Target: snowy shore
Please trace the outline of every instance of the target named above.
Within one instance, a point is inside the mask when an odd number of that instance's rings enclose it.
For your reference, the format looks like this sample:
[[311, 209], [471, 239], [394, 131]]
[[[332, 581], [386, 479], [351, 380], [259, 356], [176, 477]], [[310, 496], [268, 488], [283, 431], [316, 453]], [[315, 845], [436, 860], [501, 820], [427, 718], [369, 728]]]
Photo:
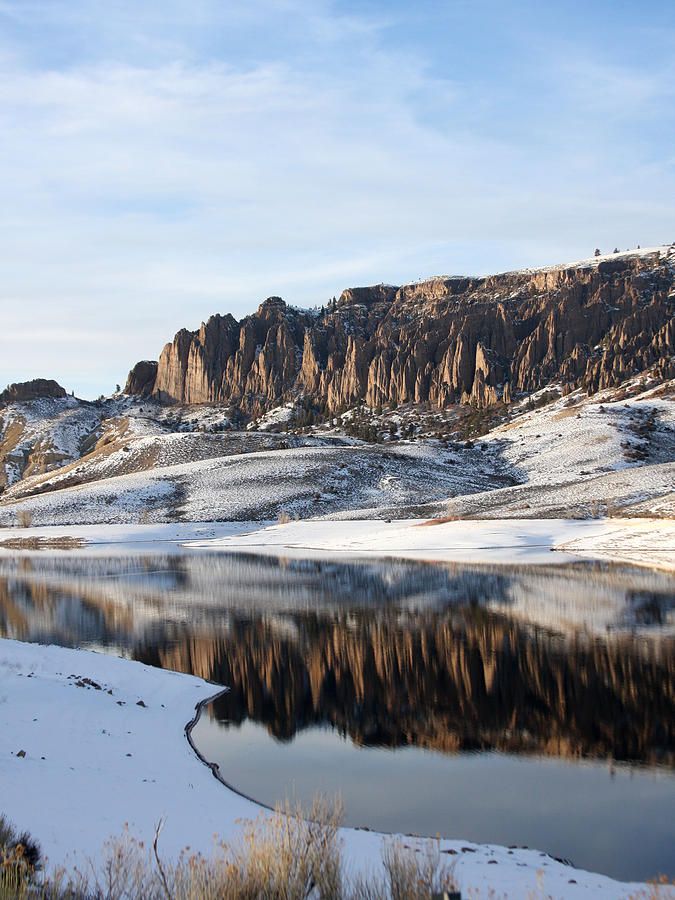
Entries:
[[[19, 827], [29, 829], [39, 840], [51, 866], [86, 865], [86, 859], [98, 860], [105, 841], [128, 825], [130, 833], [148, 841], [160, 817], [166, 820], [161, 839], [164, 854], [175, 857], [185, 845], [209, 853], [216, 834], [226, 840], [236, 837], [242, 819], [254, 819], [262, 809], [221, 784], [197, 758], [186, 740], [185, 727], [199, 703], [219, 692], [219, 687], [197, 678], [95, 653], [0, 640], [0, 783], [2, 787], [1, 811]], [[535, 850], [520, 850], [445, 839], [441, 847], [456, 864], [455, 876], [463, 892], [471, 896], [536, 897], [621, 898], [654, 896], [647, 885], [626, 884], [566, 866]], [[372, 870], [378, 867], [383, 836], [371, 832], [341, 829], [346, 864], [357, 871]], [[675, 889], [661, 888], [659, 897], [675, 897]]]
[[[76, 525], [21, 528], [0, 528], [0, 556], [35, 551], [100, 555], [131, 553], [183, 552], [184, 548], [311, 558], [392, 558], [472, 564], [523, 565], [552, 565], [596, 559], [675, 571], [675, 519], [508, 519], [465, 519], [424, 524], [424, 520], [301, 520], [279, 525], [258, 522], [186, 523], [139, 525]], [[70, 548], [61, 539], [71, 541]]]
[[366, 521], [299, 521], [187, 544], [191, 548], [214, 549], [293, 556], [380, 557], [463, 563], [498, 564], [555, 564], [597, 559], [675, 570], [675, 521], [643, 519], [566, 520], [561, 519], [486, 520], [426, 521], [422, 520]]

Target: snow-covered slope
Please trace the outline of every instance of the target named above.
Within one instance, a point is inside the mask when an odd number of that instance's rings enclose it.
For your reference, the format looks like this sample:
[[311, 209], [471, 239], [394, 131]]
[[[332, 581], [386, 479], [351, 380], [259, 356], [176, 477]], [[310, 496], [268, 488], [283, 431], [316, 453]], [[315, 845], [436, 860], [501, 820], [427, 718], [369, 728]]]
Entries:
[[475, 450], [451, 451], [428, 445], [405, 445], [389, 448], [359, 444], [351, 446], [309, 446], [222, 456], [211, 459], [154, 468], [55, 490], [59, 480], [52, 478], [50, 491], [22, 498], [9, 494], [0, 506], [0, 525], [13, 526], [22, 511], [37, 525], [83, 523], [122, 523], [132, 521], [169, 521], [266, 520], [282, 514], [303, 518], [356, 508], [367, 509], [372, 515], [383, 509], [410, 508], [458, 494], [503, 484], [508, 478], [497, 471], [490, 454]]
[[0, 489], [14, 484], [24, 477], [54, 469], [80, 457], [88, 439], [95, 434], [100, 425], [101, 416], [99, 408], [92, 404], [85, 404], [71, 397], [60, 399], [48, 398], [38, 399], [27, 402], [10, 404], [0, 408]]
[[451, 505], [457, 514], [494, 517], [553, 516], [644, 515], [674, 515], [675, 510], [675, 405], [670, 386], [661, 386], [630, 397], [614, 390], [602, 392], [589, 399], [579, 391], [532, 411], [526, 409], [512, 421], [494, 429], [484, 440], [500, 446], [503, 459], [515, 470], [522, 484], [459, 499]]
[[[230, 424], [222, 409], [207, 407], [181, 409], [125, 399], [110, 402], [105, 410], [71, 400], [38, 402], [52, 404], [49, 410], [22, 404], [20, 435], [43, 460], [18, 481], [14, 474], [0, 499], [0, 527], [30, 521], [36, 524], [160, 522], [176, 521], [269, 520], [281, 515], [293, 518], [397, 518], [446, 515], [478, 517], [591, 517], [603, 515], [671, 516], [675, 511], [675, 390], [672, 382], [655, 385], [638, 377], [624, 386], [588, 397], [580, 391], [564, 396], [553, 388], [514, 404], [506, 418], [473, 444], [447, 439], [435, 414], [419, 410], [420, 430], [441, 437], [407, 441], [384, 421], [387, 442], [374, 444], [344, 435], [340, 425], [316, 427], [311, 433], [221, 430]], [[18, 411], [4, 417], [5, 445], [18, 430]], [[453, 426], [451, 410], [445, 425]]]

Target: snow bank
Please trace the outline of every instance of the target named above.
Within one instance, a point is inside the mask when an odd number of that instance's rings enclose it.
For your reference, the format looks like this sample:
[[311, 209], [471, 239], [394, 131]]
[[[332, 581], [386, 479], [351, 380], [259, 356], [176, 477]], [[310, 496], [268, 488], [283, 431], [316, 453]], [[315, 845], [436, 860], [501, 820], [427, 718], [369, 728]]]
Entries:
[[[297, 558], [391, 558], [471, 564], [520, 565], [551, 565], [597, 559], [675, 571], [675, 519], [507, 519], [418, 520], [300, 520], [281, 525], [262, 522], [195, 522], [140, 525], [72, 525], [22, 528], [0, 528], [0, 555], [34, 553], [44, 541], [44, 552], [72, 553], [102, 556], [133, 553], [181, 552], [185, 549], [282, 555]], [[73, 550], [57, 546], [61, 538], [74, 540]], [[17, 548], [15, 541], [25, 541], [26, 549]], [[57, 542], [50, 551], [49, 542]]]

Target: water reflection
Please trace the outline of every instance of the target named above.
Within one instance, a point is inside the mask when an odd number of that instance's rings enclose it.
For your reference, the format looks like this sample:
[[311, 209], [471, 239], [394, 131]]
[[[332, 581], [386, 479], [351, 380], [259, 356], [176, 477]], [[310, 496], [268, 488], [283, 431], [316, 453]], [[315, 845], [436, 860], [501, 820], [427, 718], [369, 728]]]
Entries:
[[215, 717], [234, 724], [249, 719], [265, 724], [275, 738], [287, 740], [306, 727], [330, 725], [359, 745], [395, 747], [418, 746], [448, 752], [479, 749], [564, 756], [590, 756], [673, 764], [675, 710], [672, 657], [626, 640], [612, 643], [580, 640], [563, 641], [547, 633], [535, 631], [477, 606], [429, 613], [353, 610], [330, 614], [302, 613], [271, 621], [263, 617], [233, 617], [226, 638], [176, 641], [172, 647], [145, 648], [143, 657], [166, 667], [195, 672], [232, 687], [230, 694], [213, 704]]
[[[0, 562], [0, 634], [18, 639], [110, 648], [143, 661], [197, 675], [231, 687], [231, 694], [214, 705], [214, 715], [223, 722], [239, 723], [249, 719], [262, 724], [278, 739], [288, 740], [306, 727], [328, 725], [361, 746], [418, 746], [446, 752], [474, 749], [573, 757], [597, 757], [672, 765], [675, 758], [674, 642], [665, 626], [673, 609], [673, 579], [663, 574], [594, 566], [571, 570], [505, 572], [408, 564], [349, 564], [263, 559], [256, 557], [194, 555], [182, 557], [120, 558], [43, 557]], [[570, 612], [584, 601], [596, 620], [612, 612], [614, 623], [649, 623], [647, 634], [616, 631], [602, 637], [569, 626]], [[547, 627], [526, 621], [528, 606]]]
[[[675, 639], [673, 635], [675, 580], [667, 574], [598, 565], [562, 569], [496, 570], [390, 562], [349, 564], [225, 555], [93, 558], [74, 554], [0, 560], [0, 636], [103, 649], [229, 685], [232, 691], [214, 703], [194, 734], [207, 758], [219, 762], [231, 784], [270, 804], [294, 790], [305, 798], [321, 787], [338, 787], [346, 797], [348, 821], [388, 830], [442, 831], [476, 840], [534, 844], [619, 877], [642, 878], [664, 871], [675, 875], [670, 814], [675, 797]], [[643, 839], [638, 846], [632, 836], [639, 829]]]

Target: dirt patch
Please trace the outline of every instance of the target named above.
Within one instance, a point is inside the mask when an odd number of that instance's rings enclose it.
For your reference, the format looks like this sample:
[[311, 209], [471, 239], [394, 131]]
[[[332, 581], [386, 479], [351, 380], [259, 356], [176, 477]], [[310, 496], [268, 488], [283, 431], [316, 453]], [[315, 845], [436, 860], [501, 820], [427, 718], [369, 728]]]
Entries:
[[575, 417], [578, 413], [578, 408], [576, 405], [564, 409], [556, 413], [551, 416], [551, 421], [559, 421], [564, 420], [571, 417]]

